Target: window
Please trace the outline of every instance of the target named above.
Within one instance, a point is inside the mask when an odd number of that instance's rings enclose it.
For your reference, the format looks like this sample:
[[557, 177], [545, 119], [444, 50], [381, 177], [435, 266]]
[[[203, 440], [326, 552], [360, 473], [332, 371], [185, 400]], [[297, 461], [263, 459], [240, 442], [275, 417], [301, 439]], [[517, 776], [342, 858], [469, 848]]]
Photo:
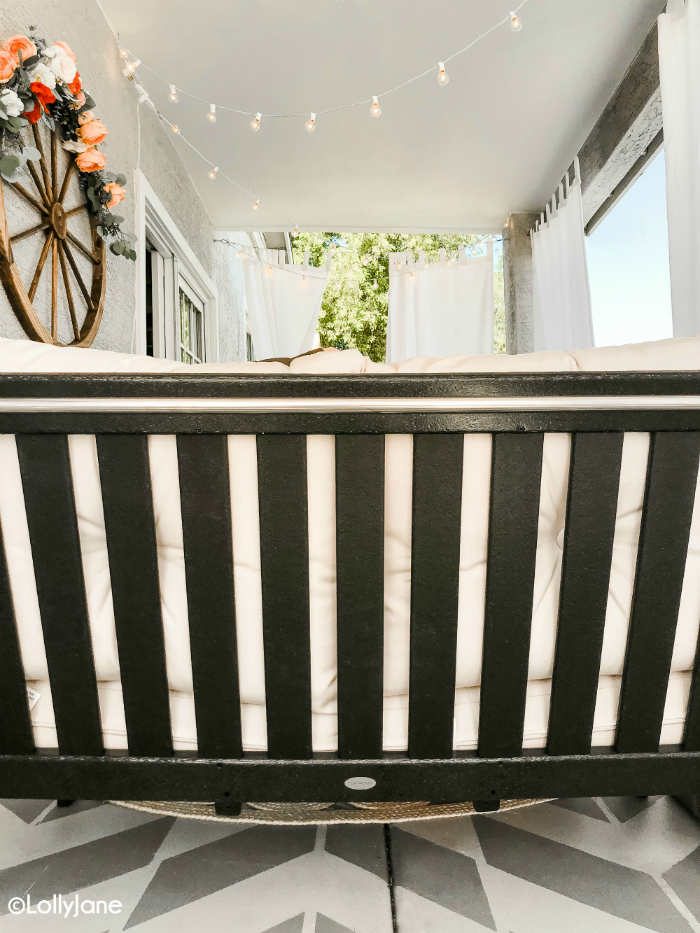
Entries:
[[132, 346], [133, 352], [189, 363], [218, 362], [217, 291], [212, 281], [144, 176], [138, 173], [138, 220], [137, 235], [144, 248], [139, 251], [137, 268], [138, 308]]
[[153, 329], [154, 290], [153, 273], [153, 257], [154, 247], [150, 242], [146, 242], [146, 261], [145, 265], [146, 285], [146, 355], [154, 357]]
[[204, 310], [202, 301], [189, 287], [181, 277], [179, 285], [179, 337], [180, 361], [189, 364], [204, 362]]
[[662, 149], [600, 224], [585, 240], [590, 284], [595, 342], [596, 346], [616, 345], [669, 338], [673, 335], [672, 324], [666, 193], [665, 159]]

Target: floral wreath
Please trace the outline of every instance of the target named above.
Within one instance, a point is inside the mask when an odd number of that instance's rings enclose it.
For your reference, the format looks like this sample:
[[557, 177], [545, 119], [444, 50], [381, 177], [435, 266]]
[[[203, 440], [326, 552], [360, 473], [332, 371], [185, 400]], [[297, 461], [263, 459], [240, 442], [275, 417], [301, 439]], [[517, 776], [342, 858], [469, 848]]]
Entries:
[[25, 126], [43, 121], [55, 132], [62, 126], [62, 147], [76, 156], [80, 185], [86, 196], [90, 210], [95, 216], [99, 235], [108, 242], [112, 253], [133, 260], [137, 259], [133, 246], [137, 237], [120, 229], [124, 218], [111, 212], [125, 197], [126, 176], [104, 171], [107, 156], [97, 148], [107, 136], [108, 128], [91, 112], [96, 103], [83, 88], [74, 53], [65, 41], [59, 41], [50, 46], [41, 37], [17, 35], [4, 42], [0, 48], [0, 175], [11, 183], [20, 179], [27, 162], [41, 159], [40, 151], [31, 146], [21, 147], [19, 133]]

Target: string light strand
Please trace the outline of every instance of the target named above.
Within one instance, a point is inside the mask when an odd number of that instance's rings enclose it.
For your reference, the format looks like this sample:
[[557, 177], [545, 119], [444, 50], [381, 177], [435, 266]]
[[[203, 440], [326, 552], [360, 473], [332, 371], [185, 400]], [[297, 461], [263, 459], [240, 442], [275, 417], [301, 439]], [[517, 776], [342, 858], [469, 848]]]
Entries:
[[[261, 258], [254, 247], [250, 247], [222, 238], [215, 238], [213, 242], [219, 242], [237, 249], [237, 258], [247, 257], [256, 261], [265, 267], [266, 272], [270, 274], [277, 268], [283, 269], [297, 275], [305, 276], [309, 271], [322, 272], [326, 266], [312, 266], [300, 264], [270, 264], [269, 259]], [[391, 275], [408, 275], [415, 281], [415, 273], [434, 264], [427, 257], [414, 260], [413, 264], [397, 261], [399, 271]], [[363, 265], [367, 265], [364, 261], [365, 257], [369, 255], [373, 258], [389, 262], [389, 254], [360, 254], [357, 250], [346, 248], [334, 248], [332, 244], [327, 250], [332, 256], [337, 252], [350, 253], [362, 256]], [[500, 238], [493, 235], [488, 235], [481, 238], [474, 244], [465, 244], [472, 252], [490, 242], [495, 242]], [[466, 256], [465, 252], [465, 258], [467, 262], [474, 260], [483, 260], [487, 258], [487, 254]], [[461, 261], [458, 250], [457, 258], [451, 257], [445, 261], [449, 264]]]
[[[368, 97], [362, 100], [314, 112], [314, 117], [358, 107], [373, 103], [374, 99], [388, 96], [433, 73], [446, 75], [444, 65], [468, 51], [493, 32], [508, 23], [514, 31], [519, 31], [523, 24], [516, 15], [528, 1], [523, 1], [500, 20], [461, 49], [444, 58], [439, 64], [433, 65], [403, 82], [379, 94]], [[216, 109], [255, 118], [253, 122], [258, 124], [255, 129], [259, 127], [261, 118], [307, 118], [310, 111], [293, 113], [264, 113], [239, 109], [216, 103]], [[137, 59], [139, 67], [147, 71], [170, 88], [171, 94], [174, 88], [176, 97], [178, 93], [211, 107], [211, 102], [174, 84], [148, 65]], [[448, 81], [440, 81], [445, 85]]]

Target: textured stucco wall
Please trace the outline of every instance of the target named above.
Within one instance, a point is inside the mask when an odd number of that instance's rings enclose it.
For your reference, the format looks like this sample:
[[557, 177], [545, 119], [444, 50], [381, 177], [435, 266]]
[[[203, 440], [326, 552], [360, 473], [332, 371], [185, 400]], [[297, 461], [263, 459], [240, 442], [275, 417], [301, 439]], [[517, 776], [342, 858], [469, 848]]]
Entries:
[[[64, 39], [75, 51], [84, 85], [96, 102], [96, 113], [110, 129], [102, 148], [107, 157], [107, 169], [125, 174], [128, 180], [127, 199], [119, 207], [119, 213], [125, 217], [125, 228], [135, 230], [135, 174], [138, 148], [137, 95], [132, 83], [124, 78], [113, 35], [98, 4], [92, 0], [10, 0], [0, 5], [0, 36], [2, 40], [17, 33], [27, 34], [33, 26], [48, 42]], [[245, 356], [244, 328], [240, 325], [245, 306], [235, 272], [236, 260], [229, 255], [230, 247], [214, 243], [216, 232], [170, 137], [148, 104], [140, 107], [141, 125], [140, 168], [218, 289], [219, 303], [219, 356], [222, 361], [241, 359]], [[93, 347], [131, 352], [135, 304], [135, 263], [108, 254], [108, 275], [104, 318]], [[24, 333], [0, 288], [0, 337], [23, 337]], [[36, 222], [32, 207], [26, 210], [27, 228]]]

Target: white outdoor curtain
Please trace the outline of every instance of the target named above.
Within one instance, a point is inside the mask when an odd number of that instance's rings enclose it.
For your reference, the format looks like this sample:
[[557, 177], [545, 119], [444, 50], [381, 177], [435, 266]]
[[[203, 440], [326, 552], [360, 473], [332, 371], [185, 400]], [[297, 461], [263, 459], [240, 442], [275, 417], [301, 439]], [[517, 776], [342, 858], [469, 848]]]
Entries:
[[700, 334], [700, 0], [669, 0], [666, 12], [658, 17], [658, 36], [666, 173], [672, 308], [674, 337], [686, 337]]
[[553, 197], [535, 228], [531, 232], [534, 305], [534, 350], [570, 350], [594, 346], [589, 285], [586, 257], [579, 166], [576, 160], [574, 181], [570, 183], [568, 171], [565, 181], [559, 186], [558, 195]]
[[399, 362], [413, 357], [482, 354], [493, 354], [494, 285], [492, 243], [488, 242], [486, 256], [468, 259], [462, 246], [457, 260], [447, 260], [445, 249], [440, 249], [440, 261], [426, 264], [425, 254], [421, 252], [419, 261], [415, 262], [412, 252], [391, 253], [389, 257], [389, 290], [386, 362]]
[[275, 250], [259, 250], [259, 258], [244, 251], [243, 265], [250, 327], [255, 355], [258, 360], [276, 357], [292, 357], [311, 350], [313, 346], [321, 304], [331, 260], [330, 253], [325, 267], [318, 268], [308, 265], [308, 251], [304, 256], [303, 265], [284, 263], [285, 252]]

